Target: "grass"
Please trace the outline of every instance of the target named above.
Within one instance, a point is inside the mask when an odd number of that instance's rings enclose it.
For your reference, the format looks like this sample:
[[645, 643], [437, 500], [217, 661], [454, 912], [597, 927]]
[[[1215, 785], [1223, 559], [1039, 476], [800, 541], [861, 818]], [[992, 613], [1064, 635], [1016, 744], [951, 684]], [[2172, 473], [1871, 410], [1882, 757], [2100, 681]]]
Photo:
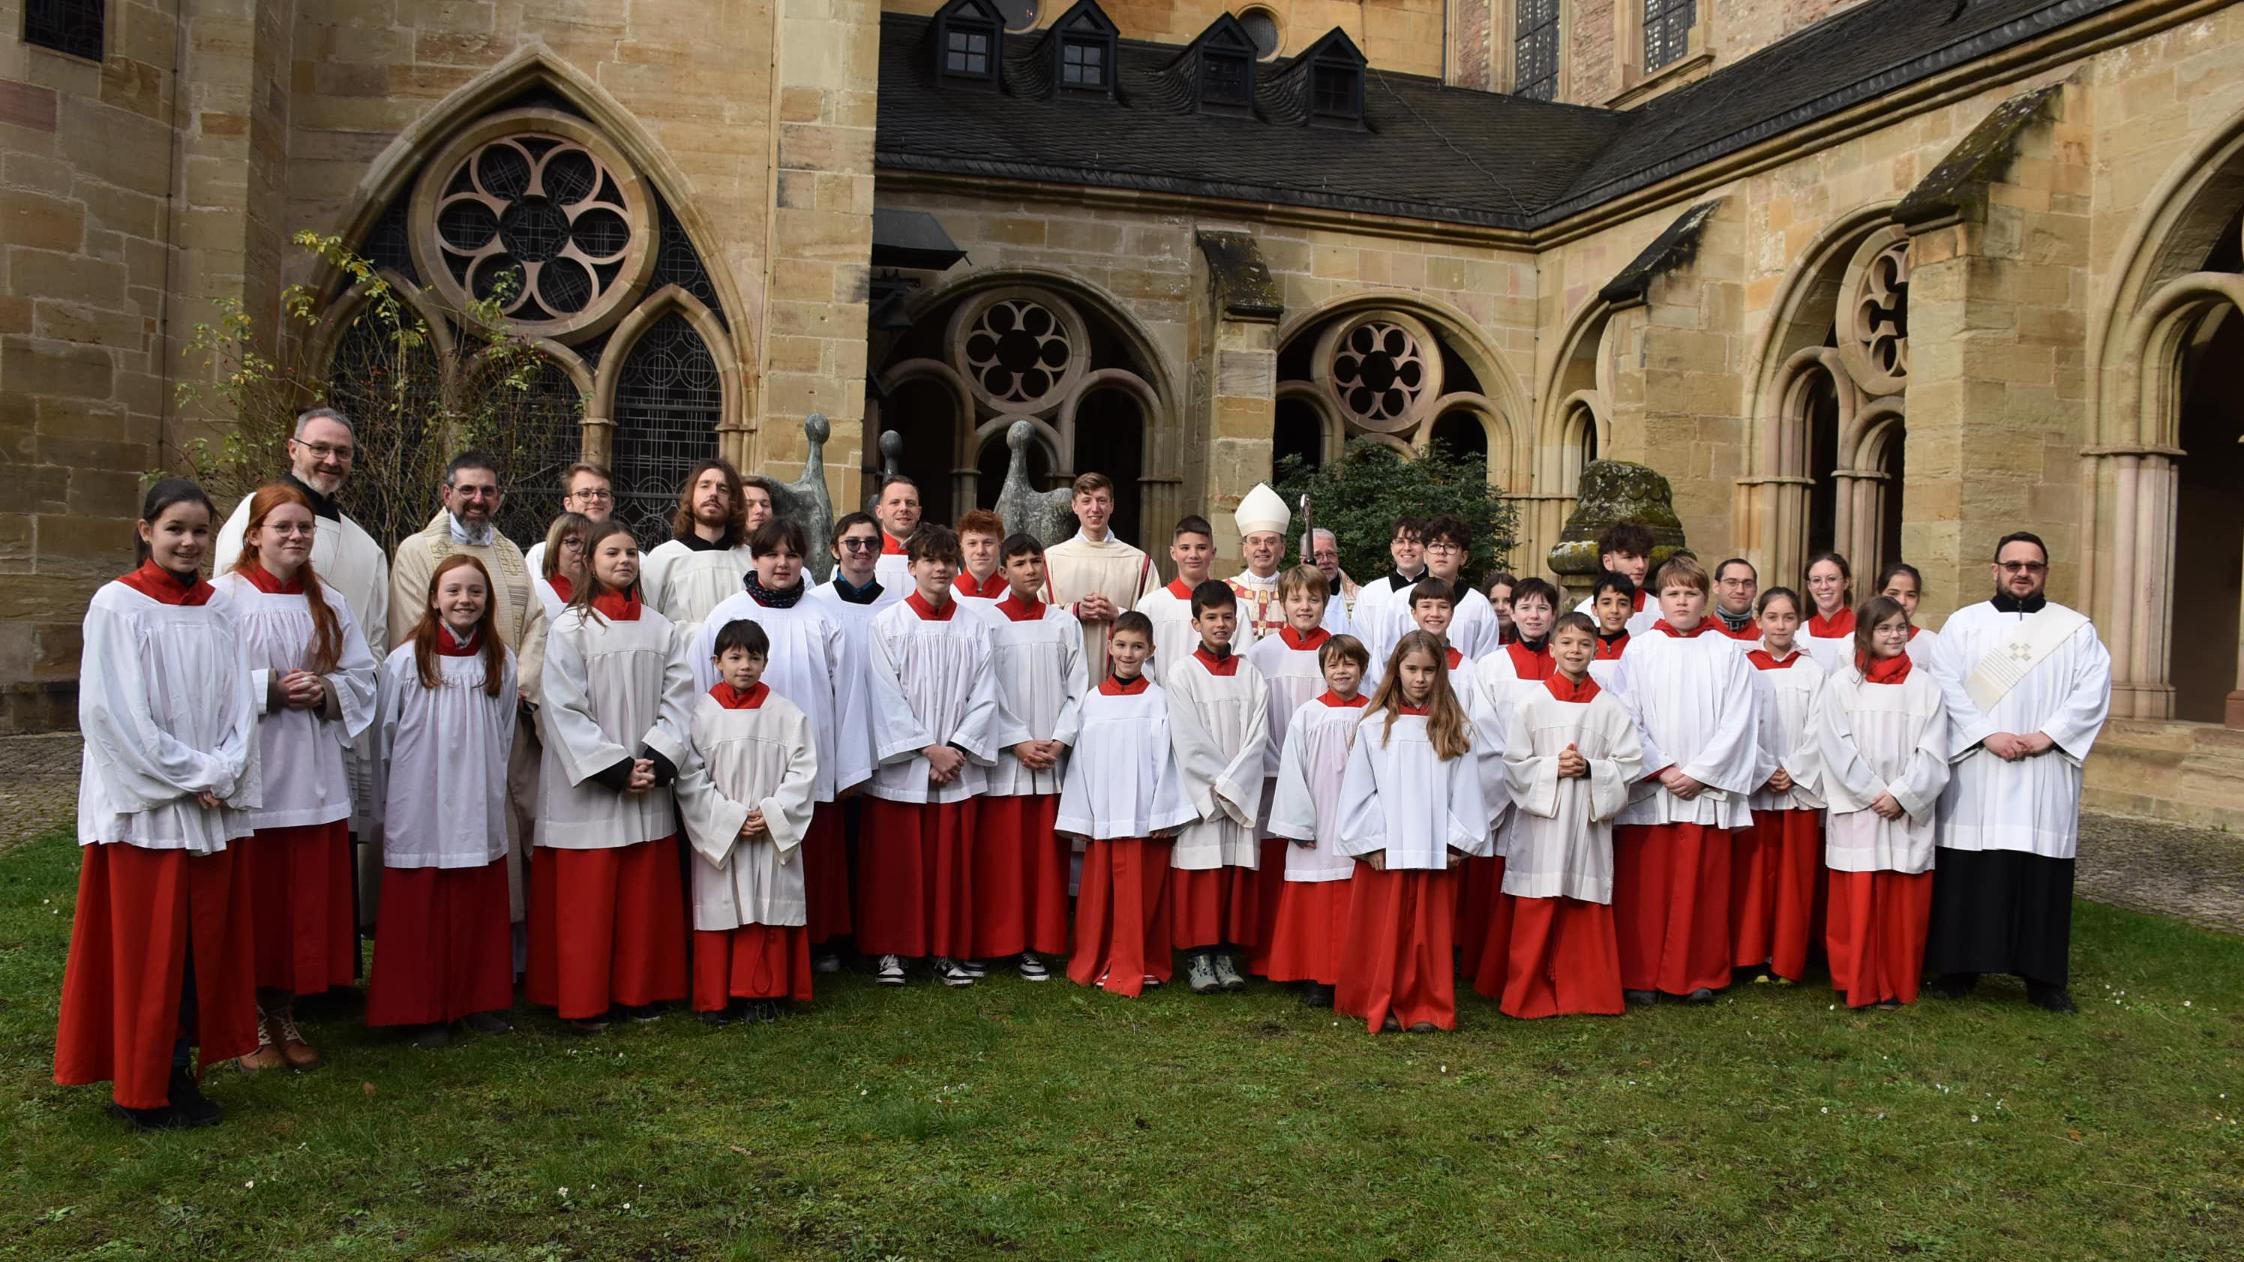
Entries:
[[0, 856], [0, 1258], [1109, 1258], [2062, 1259], [2240, 1258], [2244, 1246], [2244, 940], [2086, 903], [2076, 918], [2077, 1018], [2054, 1019], [2026, 1006], [2014, 985], [1889, 1015], [1834, 1012], [1824, 988], [1745, 987], [1708, 1009], [1666, 1007], [1620, 1019], [1511, 1022], [1469, 997], [1456, 1035], [1371, 1037], [1272, 988], [1201, 1000], [1172, 987], [1136, 1002], [1003, 976], [961, 993], [919, 983], [893, 993], [852, 975], [827, 987], [814, 1011], [771, 1027], [710, 1032], [684, 1014], [594, 1037], [569, 1037], [534, 1015], [515, 1034], [426, 1052], [362, 1031], [351, 1009], [311, 1025], [330, 1063], [310, 1075], [213, 1073], [228, 1122], [204, 1133], [134, 1136], [103, 1113], [104, 1090], [51, 1085], [52, 1037], [77, 865], [74, 848], [55, 836]]

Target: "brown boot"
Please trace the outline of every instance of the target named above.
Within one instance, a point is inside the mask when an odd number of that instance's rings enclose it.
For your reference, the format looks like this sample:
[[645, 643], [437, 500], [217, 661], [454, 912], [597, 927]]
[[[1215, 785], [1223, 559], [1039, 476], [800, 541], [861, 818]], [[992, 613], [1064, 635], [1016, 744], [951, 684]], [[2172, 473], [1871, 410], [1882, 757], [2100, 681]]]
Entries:
[[278, 1044], [281, 1055], [290, 1069], [300, 1071], [314, 1068], [322, 1062], [320, 1056], [303, 1037], [294, 1020], [292, 1003], [281, 1006], [272, 1016], [273, 1040]]
[[263, 1010], [259, 1009], [257, 1026], [258, 1044], [255, 1050], [238, 1058], [237, 1063], [242, 1070], [252, 1072], [283, 1068], [287, 1063], [273, 1036], [273, 1022]]

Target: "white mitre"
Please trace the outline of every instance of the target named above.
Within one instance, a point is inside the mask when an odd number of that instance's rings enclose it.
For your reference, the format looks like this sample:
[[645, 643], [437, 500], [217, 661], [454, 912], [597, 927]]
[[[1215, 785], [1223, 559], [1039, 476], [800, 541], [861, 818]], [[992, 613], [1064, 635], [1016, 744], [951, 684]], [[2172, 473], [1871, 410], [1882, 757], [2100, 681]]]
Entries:
[[1234, 513], [1235, 523], [1242, 539], [1259, 532], [1275, 532], [1283, 537], [1290, 527], [1291, 513], [1283, 499], [1265, 483], [1258, 483], [1242, 500]]

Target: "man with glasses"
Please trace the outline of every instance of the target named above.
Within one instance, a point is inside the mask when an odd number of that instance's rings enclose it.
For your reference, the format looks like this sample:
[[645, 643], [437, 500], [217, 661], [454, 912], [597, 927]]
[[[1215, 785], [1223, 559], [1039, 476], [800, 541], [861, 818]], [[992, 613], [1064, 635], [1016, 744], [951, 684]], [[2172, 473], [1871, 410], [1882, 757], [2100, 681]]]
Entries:
[[[561, 511], [579, 513], [595, 523], [604, 522], [612, 515], [615, 504], [611, 476], [605, 467], [595, 463], [579, 462], [568, 467], [561, 476]], [[541, 538], [524, 552], [525, 563], [532, 575], [542, 575], [546, 542]]]
[[1339, 546], [1334, 532], [1323, 527], [1314, 527], [1311, 532], [1311, 562], [1326, 578], [1330, 594], [1322, 626], [1324, 630], [1335, 635], [1352, 633], [1349, 607], [1356, 597], [1357, 585], [1341, 570]]
[[1732, 557], [1721, 562], [1714, 571], [1714, 602], [1712, 611], [1717, 627], [1731, 638], [1756, 643], [1760, 637], [1755, 609], [1758, 593], [1758, 580], [1756, 568], [1742, 557]]
[[1969, 994], [1983, 973], [2010, 973], [2024, 980], [2029, 1001], [2058, 1014], [2076, 1010], [2068, 991], [2070, 918], [2084, 762], [2108, 715], [2110, 658], [2086, 615], [2045, 599], [2049, 555], [2042, 540], [2028, 532], [2003, 536], [1994, 553], [1992, 600], [1960, 609], [1945, 622], [1931, 659], [1950, 714], [1952, 774], [1938, 802], [1937, 873], [1925, 963], [1936, 994], [1954, 998]]
[[[354, 431], [341, 411], [323, 405], [300, 413], [286, 448], [289, 469], [278, 480], [302, 493], [313, 510], [315, 531], [310, 562], [323, 582], [339, 591], [362, 630], [377, 662], [387, 656], [390, 589], [389, 563], [381, 545], [340, 509], [337, 497], [352, 472], [357, 454]], [[373, 781], [374, 733], [370, 727], [352, 746], [345, 764], [352, 796], [351, 834], [360, 840], [357, 855], [362, 882], [378, 880], [382, 859]], [[250, 511], [250, 497], [245, 495], [219, 533], [215, 549], [213, 574], [231, 569], [241, 551]], [[361, 925], [372, 925], [370, 900], [362, 900]]]
[[487, 452], [471, 449], [454, 456], [447, 466], [442, 493], [443, 508], [424, 530], [401, 541], [392, 562], [389, 608], [389, 643], [404, 643], [427, 606], [429, 580], [437, 564], [450, 555], [462, 553], [478, 558], [491, 576], [493, 613], [496, 628], [509, 647], [519, 650], [524, 625], [533, 601], [528, 567], [520, 549], [498, 532], [494, 523], [503, 503], [495, 458]]

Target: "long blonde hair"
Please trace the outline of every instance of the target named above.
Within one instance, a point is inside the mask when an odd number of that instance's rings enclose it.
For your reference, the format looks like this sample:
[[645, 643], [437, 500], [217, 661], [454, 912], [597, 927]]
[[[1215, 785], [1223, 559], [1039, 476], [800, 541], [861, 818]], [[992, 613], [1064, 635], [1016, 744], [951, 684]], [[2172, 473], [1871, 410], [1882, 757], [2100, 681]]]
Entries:
[[1406, 657], [1415, 652], [1428, 653], [1435, 667], [1433, 686], [1426, 703], [1428, 736], [1440, 760], [1447, 761], [1463, 756], [1471, 749], [1471, 733], [1464, 713], [1449, 683], [1446, 646], [1428, 632], [1414, 630], [1401, 637], [1390, 654], [1379, 686], [1370, 703], [1371, 710], [1384, 712], [1381, 742], [1383, 748], [1390, 742], [1393, 725], [1405, 703], [1399, 670]]

